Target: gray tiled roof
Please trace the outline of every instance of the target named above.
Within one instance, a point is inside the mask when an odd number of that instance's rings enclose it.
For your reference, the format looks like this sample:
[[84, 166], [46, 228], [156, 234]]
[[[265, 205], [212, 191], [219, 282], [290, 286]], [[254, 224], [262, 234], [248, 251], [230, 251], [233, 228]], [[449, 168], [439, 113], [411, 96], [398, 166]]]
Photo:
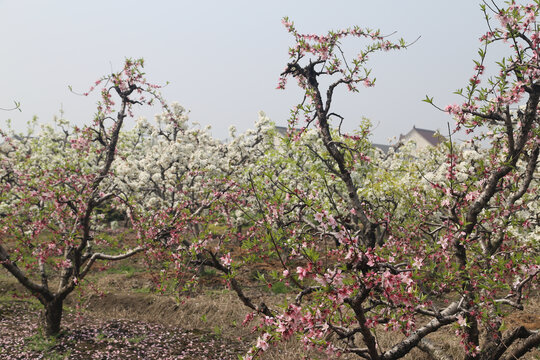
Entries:
[[444, 137], [437, 132], [432, 130], [417, 128], [413, 125], [413, 129], [406, 134], [404, 135], [400, 135], [399, 140], [401, 140], [409, 135], [414, 131], [415, 131], [433, 146], [436, 146], [444, 141]]

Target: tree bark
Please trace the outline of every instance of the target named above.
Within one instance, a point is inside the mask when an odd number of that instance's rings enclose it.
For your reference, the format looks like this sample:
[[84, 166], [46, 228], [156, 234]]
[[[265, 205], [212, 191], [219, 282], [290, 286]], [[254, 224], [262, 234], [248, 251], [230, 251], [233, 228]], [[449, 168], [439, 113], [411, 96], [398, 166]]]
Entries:
[[451, 355], [446, 353], [445, 350], [436, 344], [424, 338], [418, 343], [417, 347], [421, 350], [429, 355], [432, 359], [437, 360], [453, 360], [455, 359]]
[[44, 305], [43, 327], [46, 336], [54, 336], [58, 335], [60, 331], [60, 327], [62, 316], [62, 310], [63, 300], [62, 300], [56, 298], [51, 301], [46, 302]]

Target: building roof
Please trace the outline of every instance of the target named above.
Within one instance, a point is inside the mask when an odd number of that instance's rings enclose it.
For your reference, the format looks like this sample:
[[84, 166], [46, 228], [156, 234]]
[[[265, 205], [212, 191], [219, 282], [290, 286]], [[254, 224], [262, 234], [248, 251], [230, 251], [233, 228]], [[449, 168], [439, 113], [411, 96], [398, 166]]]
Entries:
[[288, 127], [284, 126], [275, 126], [276, 131], [281, 135], [287, 135], [288, 131]]
[[390, 145], [379, 144], [373, 143], [372, 145], [376, 148], [381, 150], [383, 153], [387, 154], [389, 150], [392, 146]]
[[[398, 142], [404, 142], [410, 139], [418, 136], [422, 138], [429, 144], [432, 146], [436, 146], [445, 141], [445, 137], [441, 135], [438, 131], [428, 130], [429, 129], [416, 128], [416, 126], [412, 126], [414, 128], [404, 135], [400, 134]], [[385, 153], [388, 153], [389, 149], [396, 145], [389, 145], [372, 143], [374, 147], [379, 149]], [[284, 126], [275, 126], [276, 131], [283, 136], [287, 135], [288, 131], [288, 127]], [[301, 131], [295, 128], [294, 131]]]
[[404, 135], [400, 134], [399, 140], [406, 140], [413, 136], [415, 132], [416, 133], [423, 138], [429, 143], [433, 146], [436, 146], [441, 143], [444, 142], [444, 138], [439, 132], [431, 130], [425, 129], [417, 128], [413, 125], [413, 129], [406, 134]]

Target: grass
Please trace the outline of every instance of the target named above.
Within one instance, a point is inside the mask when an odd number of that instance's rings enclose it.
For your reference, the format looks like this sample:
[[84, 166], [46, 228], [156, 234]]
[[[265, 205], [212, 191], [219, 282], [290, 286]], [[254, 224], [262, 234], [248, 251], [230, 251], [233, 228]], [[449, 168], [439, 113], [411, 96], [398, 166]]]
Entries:
[[44, 355], [44, 359], [53, 360], [68, 359], [71, 353], [69, 350], [65, 352], [59, 352], [55, 351], [55, 348], [58, 344], [58, 337], [45, 337], [40, 330], [37, 333], [25, 339], [25, 346], [28, 351], [31, 352], [42, 354]]
[[217, 325], [215, 326], [214, 326], [213, 330], [213, 334], [214, 334], [219, 337], [223, 334], [223, 331], [221, 327]]
[[105, 273], [110, 274], [122, 274], [127, 276], [128, 277], [132, 277], [138, 272], [142, 272], [143, 270], [134, 266], [134, 265], [127, 263], [117, 263], [119, 264], [114, 264], [106, 270], [105, 269]]
[[152, 288], [148, 287], [143, 287], [139, 288], [133, 289], [133, 292], [139, 294], [151, 294], [153, 292]]
[[203, 268], [202, 266], [200, 273], [198, 274], [202, 277], [214, 277], [218, 276], [217, 272], [215, 269], [204, 266]]
[[279, 282], [272, 284], [271, 290], [273, 294], [277, 295], [279, 294], [283, 294], [290, 293], [292, 290], [292, 288], [286, 285], [282, 282]]
[[43, 336], [41, 332], [39, 332], [25, 339], [26, 345], [29, 350], [34, 351], [46, 353], [47, 352], [56, 345], [57, 341], [56, 337], [47, 337]]
[[137, 344], [146, 339], [146, 335], [139, 335], [141, 336], [137, 336], [130, 338], [126, 339], [132, 344]]
[[107, 342], [112, 340], [104, 334], [105, 333], [99, 332], [96, 336], [96, 340], [102, 342]]

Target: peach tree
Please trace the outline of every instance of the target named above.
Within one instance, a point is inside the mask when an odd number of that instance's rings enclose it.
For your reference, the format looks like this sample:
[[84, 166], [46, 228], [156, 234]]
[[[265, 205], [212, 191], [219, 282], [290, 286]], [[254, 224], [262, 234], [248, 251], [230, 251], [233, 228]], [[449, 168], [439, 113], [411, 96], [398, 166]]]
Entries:
[[[540, 97], [538, 1], [524, 6], [510, 0], [504, 8], [492, 3], [482, 5], [490, 29], [483, 37], [474, 75], [466, 88], [458, 92], [464, 97], [464, 103], [443, 109], [456, 118], [456, 130], [465, 129], [475, 138], [462, 146], [449, 139], [445, 146], [420, 154], [408, 145], [383, 157], [369, 145], [367, 124], [354, 134], [341, 133], [341, 117], [332, 106], [334, 92], [341, 85], [356, 93], [359, 85], [373, 86], [373, 79], [365, 61], [375, 52], [407, 48], [403, 40], [393, 44], [379, 32], [355, 27], [321, 36], [300, 34], [287, 18], [283, 22], [297, 42], [289, 51], [290, 60], [282, 74], [278, 88], [284, 88], [289, 77], [295, 78], [304, 91], [304, 100], [291, 112], [290, 139], [301, 146], [288, 144], [280, 159], [266, 159], [266, 170], [252, 174], [250, 185], [256, 199], [260, 240], [249, 243], [254, 253], [275, 258], [282, 269], [272, 274], [270, 285], [280, 282], [298, 290], [296, 298], [280, 307], [257, 306], [247, 320], [260, 313], [262, 334], [246, 358], [251, 358], [263, 352], [272, 344], [297, 336], [306, 346], [325, 351], [332, 356], [350, 352], [364, 359], [399, 359], [418, 347], [438, 359], [451, 359], [443, 344], [427, 339], [429, 335], [452, 327], [461, 343], [465, 359], [511, 359], [520, 357], [540, 344], [540, 333], [522, 326], [509, 328], [505, 320], [509, 312], [521, 310], [530, 288], [535, 286], [538, 275], [538, 156], [540, 144], [538, 101]], [[482, 84], [487, 52], [498, 42], [509, 45], [509, 55], [497, 64], [498, 72]], [[370, 43], [353, 59], [345, 58], [342, 42], [345, 37], [362, 38]], [[382, 345], [378, 340], [384, 331], [399, 332], [390, 345]], [[245, 259], [233, 257], [228, 266], [240, 266]], [[493, 12], [500, 24], [493, 27], [491, 16]]]
[[57, 335], [60, 330], [63, 302], [70, 293], [83, 282], [98, 261], [111, 261], [127, 258], [144, 250], [145, 244], [124, 245], [101, 231], [103, 208], [122, 201], [121, 192], [112, 179], [114, 175], [111, 168], [116, 160], [119, 137], [127, 119], [133, 116], [135, 106], [149, 104], [156, 100], [162, 101], [156, 86], [147, 82], [142, 71], [143, 61], [127, 59], [121, 72], [105, 76], [98, 80], [89, 92], [100, 88], [100, 99], [95, 117], [91, 125], [76, 127], [63, 120], [57, 122], [56, 127], [44, 126], [41, 133], [20, 135], [3, 131], [0, 176], [0, 264], [12, 275], [34, 296], [42, 303], [44, 308], [43, 324], [45, 335]]

